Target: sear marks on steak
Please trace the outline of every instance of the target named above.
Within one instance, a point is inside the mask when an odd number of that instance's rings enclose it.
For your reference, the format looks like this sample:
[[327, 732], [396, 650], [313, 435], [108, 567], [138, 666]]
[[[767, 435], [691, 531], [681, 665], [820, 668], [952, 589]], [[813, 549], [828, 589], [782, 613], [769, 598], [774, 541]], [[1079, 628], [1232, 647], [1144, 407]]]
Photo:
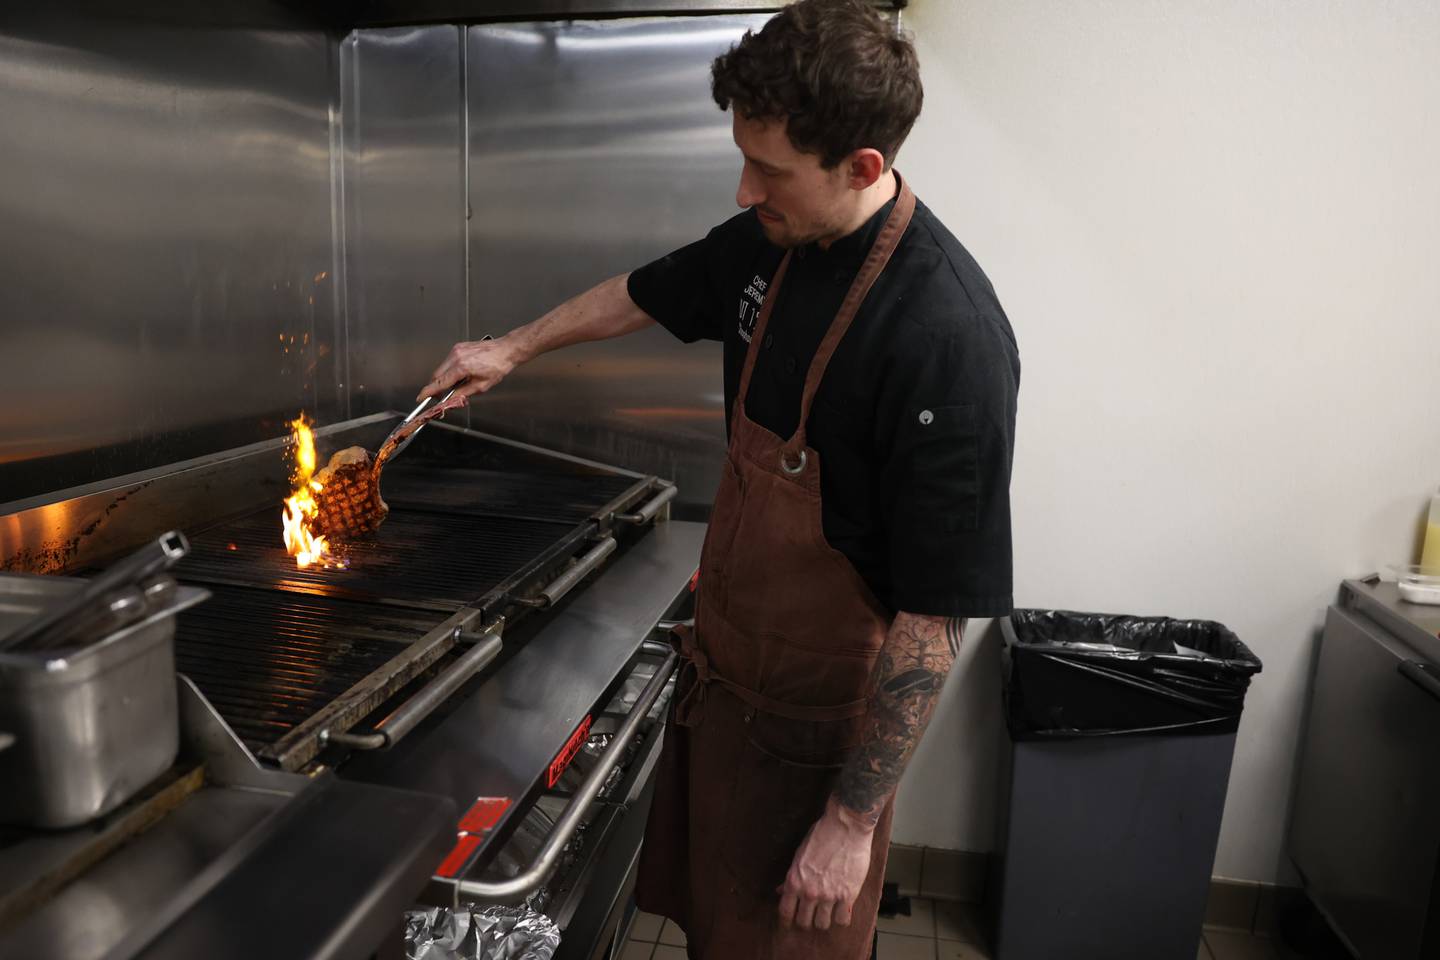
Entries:
[[313, 495], [318, 509], [313, 525], [315, 532], [337, 542], [353, 539], [376, 531], [388, 514], [388, 507], [381, 497], [378, 485], [378, 472], [374, 470], [369, 452], [357, 446], [338, 450], [313, 478], [322, 488]]

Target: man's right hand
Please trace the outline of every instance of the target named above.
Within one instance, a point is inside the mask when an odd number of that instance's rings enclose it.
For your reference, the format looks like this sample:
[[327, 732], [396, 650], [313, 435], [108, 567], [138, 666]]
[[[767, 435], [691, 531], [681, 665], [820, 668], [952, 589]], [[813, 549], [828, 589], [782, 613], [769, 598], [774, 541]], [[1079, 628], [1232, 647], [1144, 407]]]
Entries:
[[445, 359], [432, 374], [430, 381], [416, 397], [416, 401], [433, 396], [438, 397], [453, 385], [456, 389], [455, 399], [467, 400], [494, 387], [519, 364], [515, 349], [508, 336], [497, 340], [484, 340], [458, 343], [453, 346]]

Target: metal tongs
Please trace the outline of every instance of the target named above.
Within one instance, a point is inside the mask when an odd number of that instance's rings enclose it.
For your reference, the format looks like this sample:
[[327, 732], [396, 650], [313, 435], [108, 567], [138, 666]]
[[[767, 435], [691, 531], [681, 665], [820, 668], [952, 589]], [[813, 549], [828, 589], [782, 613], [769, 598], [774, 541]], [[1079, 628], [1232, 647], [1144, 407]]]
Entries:
[[132, 623], [167, 602], [174, 595], [175, 582], [162, 574], [189, 553], [190, 545], [181, 532], [170, 531], [98, 574], [72, 595], [53, 605], [13, 633], [0, 639], [0, 650], [46, 650], [65, 645], [81, 634], [103, 635]]
[[[392, 430], [380, 447], [380, 451], [390, 450], [385, 459], [390, 460], [405, 450], [413, 441], [426, 424], [422, 423], [415, 427], [405, 436], [406, 429], [427, 410], [437, 403], [443, 404], [454, 394], [457, 388], [453, 387], [440, 398], [428, 397], [422, 401]], [[396, 438], [404, 434], [403, 439], [396, 442]]]
[[[424, 399], [391, 431], [379, 448], [380, 454], [384, 456], [384, 462], [392, 459], [406, 449], [428, 422], [423, 422], [416, 426], [410, 426], [435, 404], [443, 404], [454, 395], [463, 379], [438, 399], [432, 396]], [[493, 336], [486, 334], [480, 341], [492, 340]]]

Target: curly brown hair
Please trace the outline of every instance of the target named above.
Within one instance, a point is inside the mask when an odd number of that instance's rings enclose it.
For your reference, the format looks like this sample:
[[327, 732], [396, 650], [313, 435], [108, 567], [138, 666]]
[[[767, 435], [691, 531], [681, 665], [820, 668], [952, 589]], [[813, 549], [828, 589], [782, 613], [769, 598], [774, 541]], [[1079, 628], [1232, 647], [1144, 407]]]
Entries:
[[788, 137], [797, 150], [819, 155], [823, 168], [831, 169], [856, 150], [868, 147], [882, 152], [889, 167], [921, 111], [923, 96], [918, 60], [913, 44], [863, 0], [800, 0], [773, 17], [758, 33], [749, 30], [739, 42], [712, 64], [712, 93], [721, 110], [731, 108], [749, 120], [786, 120]]

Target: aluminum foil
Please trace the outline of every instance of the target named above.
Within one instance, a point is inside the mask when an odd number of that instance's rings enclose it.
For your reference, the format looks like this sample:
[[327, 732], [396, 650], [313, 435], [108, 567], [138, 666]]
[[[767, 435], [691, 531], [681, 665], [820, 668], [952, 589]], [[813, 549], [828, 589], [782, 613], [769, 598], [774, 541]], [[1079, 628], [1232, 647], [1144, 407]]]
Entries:
[[442, 907], [406, 913], [406, 955], [409, 960], [550, 960], [560, 941], [559, 928], [546, 916], [527, 906], [472, 905], [453, 911]]
[[524, 906], [534, 912], [543, 914], [548, 907], [552, 895], [549, 885], [542, 885], [525, 899]]

